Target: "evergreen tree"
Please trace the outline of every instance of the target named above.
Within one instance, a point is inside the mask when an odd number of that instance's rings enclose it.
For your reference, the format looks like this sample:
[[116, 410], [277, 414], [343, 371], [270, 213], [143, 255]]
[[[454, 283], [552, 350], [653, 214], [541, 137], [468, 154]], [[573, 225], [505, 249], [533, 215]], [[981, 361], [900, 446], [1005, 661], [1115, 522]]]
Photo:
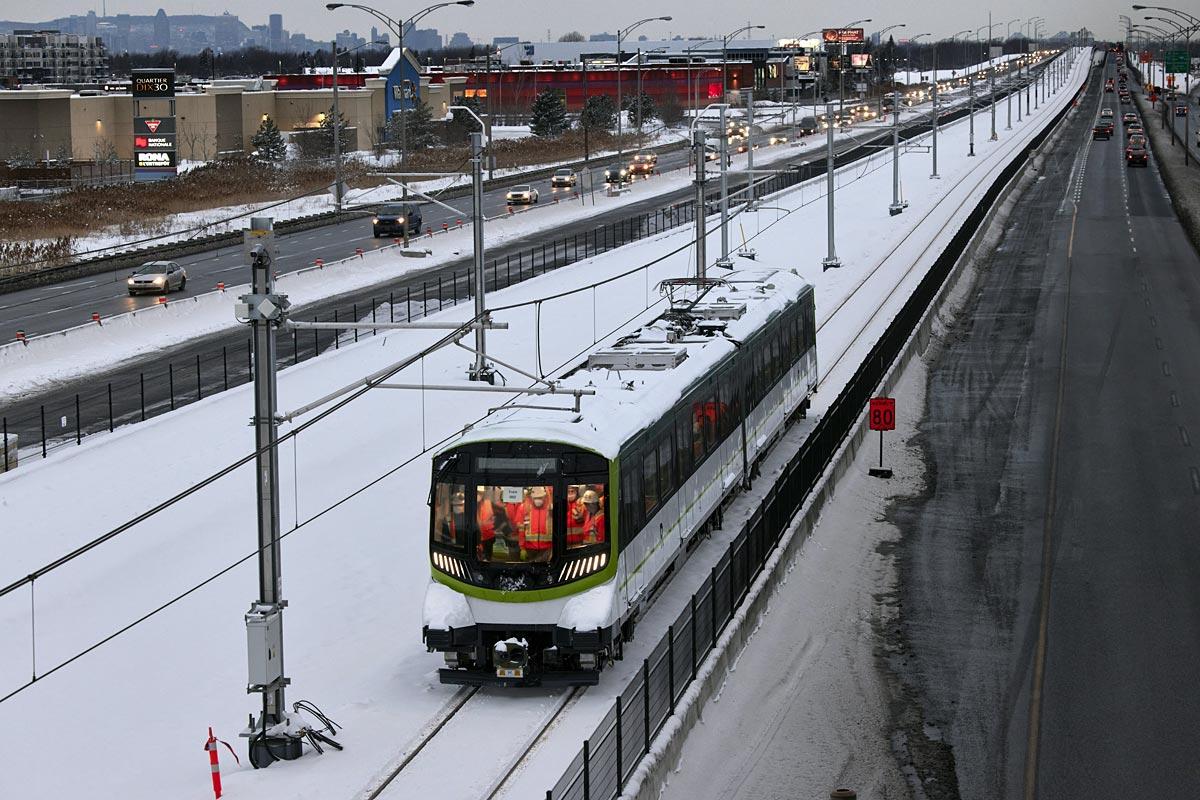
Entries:
[[434, 128], [432, 113], [427, 104], [419, 101], [413, 109], [393, 114], [386, 124], [386, 136], [390, 146], [397, 149], [401, 146], [402, 137], [409, 151], [423, 150], [438, 144], [438, 138]]
[[534, 135], [541, 137], [557, 137], [567, 130], [568, 126], [565, 103], [560, 92], [548, 88], [537, 95], [531, 109], [531, 130]]
[[340, 149], [343, 154], [347, 152], [349, 142], [346, 130], [349, 126], [344, 114], [339, 113], [335, 116], [332, 106], [325, 115], [317, 131], [316, 138], [318, 142], [318, 148], [322, 156], [333, 156], [335, 130], [340, 145]]
[[639, 97], [635, 95], [623, 97], [624, 108], [628, 113], [628, 123], [631, 128], [637, 126], [639, 119], [639, 98], [640, 100], [640, 121], [643, 126], [657, 115], [653, 100], [647, 94], [643, 93]]
[[616, 123], [616, 105], [613, 99], [607, 95], [598, 95], [587, 98], [581, 116], [581, 125], [590, 130], [599, 130], [608, 131], [614, 128]]
[[255, 149], [255, 156], [259, 161], [274, 163], [282, 161], [286, 155], [286, 144], [279, 129], [274, 121], [270, 116], [266, 116], [252, 139], [252, 145]]

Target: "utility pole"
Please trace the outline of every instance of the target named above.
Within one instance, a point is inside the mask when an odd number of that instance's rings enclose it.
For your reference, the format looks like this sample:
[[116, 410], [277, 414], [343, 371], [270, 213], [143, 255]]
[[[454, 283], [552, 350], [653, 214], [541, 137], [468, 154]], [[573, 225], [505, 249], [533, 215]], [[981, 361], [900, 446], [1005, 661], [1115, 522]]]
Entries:
[[900, 150], [899, 146], [900, 116], [900, 102], [899, 93], [894, 85], [893, 94], [893, 200], [889, 208], [889, 215], [894, 216], [900, 214], [908, 204], [900, 200]]
[[336, 39], [332, 42], [333, 64], [332, 68], [333, 84], [333, 119], [332, 123], [333, 137], [333, 145], [335, 165], [335, 208], [339, 213], [342, 209], [343, 192], [342, 177], [341, 140], [338, 82], [338, 55]]
[[974, 119], [975, 105], [974, 82], [974, 76], [973, 72], [968, 72], [969, 96], [969, 148], [968, 157], [975, 157], [974, 146]]
[[822, 261], [823, 271], [840, 267], [841, 263], [836, 254], [835, 237], [835, 203], [834, 199], [835, 187], [834, 162], [834, 125], [832, 109], [832, 104], [826, 103], [827, 129], [827, 149], [826, 162], [827, 184], [827, 257]]
[[254, 397], [255, 458], [259, 594], [245, 616], [248, 648], [248, 692], [263, 694], [260, 719], [249, 728], [251, 762], [264, 767], [282, 753], [295, 753], [292, 758], [299, 757], [299, 739], [266, 736], [267, 729], [285, 720], [285, 687], [291, 682], [284, 674], [282, 612], [288, 603], [282, 598], [279, 505], [279, 470], [277, 444], [276, 330], [285, 318], [289, 303], [286, 297], [275, 293], [273, 270], [273, 219], [256, 216], [243, 236], [252, 271], [251, 293], [240, 297], [235, 309], [236, 318], [248, 321], [252, 330]]
[[938, 74], [937, 59], [939, 43], [935, 41], [933, 55], [933, 86], [931, 95], [932, 113], [932, 166], [931, 179], [940, 179], [937, 168], [937, 144], [938, 122]]
[[485, 156], [485, 150], [482, 132], [472, 132], [470, 136], [473, 183], [473, 231], [475, 284], [474, 309], [476, 321], [475, 332], [475, 361], [469, 376], [471, 380], [492, 383], [494, 374], [486, 362], [485, 329], [485, 297], [483, 187], [483, 167]]
[[694, 182], [696, 187], [696, 211], [695, 215], [696, 223], [696, 277], [703, 281], [706, 277], [706, 239], [707, 235], [706, 220], [707, 211], [705, 197], [706, 172], [705, 149], [705, 131], [698, 127], [693, 130], [693, 140], [692, 144], [696, 170]]
[[746, 207], [747, 212], [755, 208], [754, 168], [754, 145], [753, 141], [754, 111], [753, 89], [751, 88], [747, 93], [746, 109], [747, 117], [747, 148], [748, 162], [747, 166], [748, 180], [748, 199]]
[[728, 171], [729, 156], [728, 147], [728, 128], [727, 117], [728, 103], [723, 103], [720, 108], [720, 124], [721, 128], [720, 151], [721, 225], [721, 259], [717, 262], [717, 266], [732, 269], [732, 263], [729, 257], [729, 238], [728, 234], [729, 210]]
[[996, 129], [996, 108], [995, 77], [997, 66], [993, 61], [991, 56], [992, 24], [992, 15], [989, 11], [989, 35], [987, 45], [988, 50], [987, 54], [989, 67], [989, 75], [991, 98], [991, 130], [990, 141], [997, 141], [998, 137]]

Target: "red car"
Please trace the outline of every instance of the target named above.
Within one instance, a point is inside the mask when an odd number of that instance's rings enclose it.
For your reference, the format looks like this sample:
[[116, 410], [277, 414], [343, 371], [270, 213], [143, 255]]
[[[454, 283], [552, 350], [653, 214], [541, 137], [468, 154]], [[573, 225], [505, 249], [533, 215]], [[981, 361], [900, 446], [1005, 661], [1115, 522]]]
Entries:
[[1129, 147], [1126, 152], [1126, 160], [1129, 167], [1137, 166], [1148, 167], [1148, 152], [1145, 147]]

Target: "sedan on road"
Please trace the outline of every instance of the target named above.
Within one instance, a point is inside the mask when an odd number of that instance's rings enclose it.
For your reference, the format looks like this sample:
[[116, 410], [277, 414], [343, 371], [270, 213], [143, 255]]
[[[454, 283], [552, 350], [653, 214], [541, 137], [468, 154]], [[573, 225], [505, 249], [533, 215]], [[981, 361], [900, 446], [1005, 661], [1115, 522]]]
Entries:
[[1137, 166], [1148, 167], [1148, 150], [1144, 147], [1132, 147], [1127, 150], [1126, 155], [1127, 165], [1130, 167]]
[[1110, 140], [1114, 129], [1113, 122], [1102, 120], [1094, 126], [1092, 136], [1093, 140]]
[[576, 186], [577, 177], [573, 170], [569, 168], [562, 168], [555, 171], [551, 178], [551, 184], [552, 188], [570, 188]]
[[421, 210], [417, 207], [409, 204], [384, 205], [372, 219], [372, 229], [373, 237], [378, 238], [385, 235], [403, 235], [407, 232], [420, 232], [422, 220]]
[[142, 292], [166, 294], [175, 289], [183, 290], [186, 285], [187, 275], [183, 267], [172, 261], [152, 261], [144, 264], [132, 273], [127, 282], [128, 291], [131, 296]]
[[1132, 123], [1134, 124], [1127, 125], [1125, 129], [1127, 138], [1131, 137], [1134, 135], [1144, 135], [1145, 132], [1143, 127], [1138, 123]]
[[1128, 125], [1138, 123], [1139, 121], [1137, 114], [1134, 112], [1125, 112], [1122, 118], [1123, 124]]
[[508, 205], [523, 204], [534, 204], [538, 202], [538, 191], [530, 185], [519, 185], [513, 187], [506, 195], [506, 201]]

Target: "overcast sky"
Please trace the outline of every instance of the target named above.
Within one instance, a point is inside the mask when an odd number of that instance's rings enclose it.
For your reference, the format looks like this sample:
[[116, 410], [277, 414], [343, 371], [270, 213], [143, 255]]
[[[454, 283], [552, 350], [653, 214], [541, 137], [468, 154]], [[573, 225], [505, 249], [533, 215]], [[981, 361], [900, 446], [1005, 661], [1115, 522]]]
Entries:
[[[515, 35], [538, 42], [576, 29], [586, 34], [623, 27], [647, 16], [674, 16], [673, 22], [648, 23], [636, 32], [654, 38], [664, 35], [721, 35], [748, 23], [766, 25], [761, 33], [773, 38], [799, 35], [819, 27], [840, 26], [859, 18], [872, 18], [868, 32], [903, 21], [908, 27], [892, 32], [900, 37], [928, 31], [936, 37], [988, 25], [988, 6], [972, 0], [930, 0], [909, 4], [872, 0], [839, 5], [836, 17], [826, 16], [829, 4], [774, 0], [638, 0], [478, 0], [473, 8], [443, 8], [429, 15], [420, 26], [437, 28], [443, 35], [464, 30], [476, 41], [489, 41], [495, 35]], [[248, 25], [265, 24], [269, 13], [284, 13], [284, 28], [320, 39], [347, 27], [361, 34], [369, 33], [373, 18], [352, 8], [331, 12], [324, 9], [325, 0], [267, 0], [248, 5], [230, 0], [106, 0], [108, 13], [154, 14], [160, 6], [169, 14], [231, 12]], [[1007, 21], [1045, 15], [1048, 33], [1087, 27], [1102, 39], [1119, 37], [1117, 14], [1126, 13], [1138, 19], [1149, 12], [1132, 12], [1129, 2], [1113, 0], [1021, 0], [991, 7], [994, 22], [1002, 23], [996, 35], [1003, 35]], [[101, 0], [92, 5], [70, 1], [51, 5], [29, 3], [25, 0], [0, 0], [0, 18], [23, 20], [36, 8], [45, 17], [101, 10]], [[394, 17], [407, 16], [435, 1], [416, 0], [402, 3], [362, 0]]]

